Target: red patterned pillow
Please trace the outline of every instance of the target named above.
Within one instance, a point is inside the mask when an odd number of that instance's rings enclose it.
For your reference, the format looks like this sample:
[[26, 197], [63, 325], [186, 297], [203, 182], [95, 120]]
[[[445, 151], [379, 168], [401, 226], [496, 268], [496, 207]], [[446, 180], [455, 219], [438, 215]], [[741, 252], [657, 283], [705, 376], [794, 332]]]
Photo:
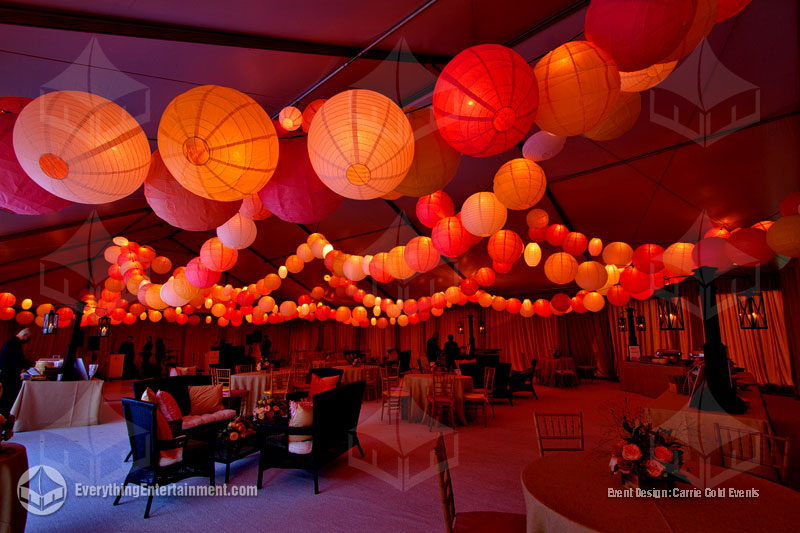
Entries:
[[316, 394], [336, 388], [339, 376], [321, 377], [313, 373], [309, 393], [309, 398], [313, 398]]
[[157, 395], [159, 409], [168, 421], [180, 420], [182, 417], [181, 411], [177, 403], [171, 394], [165, 391], [158, 391]]

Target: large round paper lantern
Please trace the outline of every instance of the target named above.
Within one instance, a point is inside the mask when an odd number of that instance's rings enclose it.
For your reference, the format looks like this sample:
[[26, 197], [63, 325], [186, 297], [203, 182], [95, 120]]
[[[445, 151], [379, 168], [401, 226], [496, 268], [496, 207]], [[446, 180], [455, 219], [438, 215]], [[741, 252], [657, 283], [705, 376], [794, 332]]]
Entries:
[[381, 253], [375, 254], [370, 262], [369, 266], [370, 276], [376, 281], [380, 283], [388, 283], [394, 279], [392, 275], [389, 272], [387, 264], [388, 258], [388, 254], [382, 251]]
[[536, 121], [540, 128], [556, 135], [563, 136], [579, 135], [591, 129], [605, 117], [619, 96], [620, 79], [617, 67], [607, 54], [591, 43], [584, 41], [571, 41], [560, 46], [543, 57], [536, 65], [535, 72], [539, 87], [540, 103]]
[[589, 311], [593, 312], [597, 312], [601, 310], [605, 305], [605, 299], [602, 295], [597, 292], [590, 292], [589, 294], [585, 295], [582, 301], [583, 306]]
[[588, 242], [586, 236], [579, 232], [569, 232], [565, 237], [562, 243], [562, 247], [563, 251], [572, 255], [580, 255], [586, 250]]
[[697, 46], [702, 40], [706, 38], [711, 31], [715, 23], [718, 12], [719, 0], [695, 0], [696, 7], [691, 24], [685, 36], [678, 45], [662, 62], [666, 62], [677, 61], [684, 57], [688, 56]]
[[677, 60], [672, 62], [662, 63], [653, 65], [641, 70], [630, 72], [626, 72], [620, 71], [620, 88], [621, 92], [641, 92], [651, 88], [657, 85], [669, 76], [677, 65]]
[[526, 222], [530, 229], [537, 229], [546, 228], [549, 223], [549, 216], [547, 212], [542, 209], [536, 208], [529, 211], [526, 216]]
[[477, 192], [468, 197], [462, 206], [461, 217], [462, 222], [467, 231], [473, 235], [485, 237], [493, 234], [502, 229], [506, 222], [507, 216], [507, 209], [499, 200], [495, 194], [490, 192]]
[[419, 198], [416, 204], [416, 214], [421, 223], [427, 227], [432, 228], [436, 225], [438, 221], [444, 218], [454, 216], [454, 205], [450, 197], [444, 192], [440, 190]]
[[552, 297], [550, 303], [553, 310], [559, 313], [565, 313], [569, 311], [571, 307], [571, 298], [567, 295], [563, 293], [558, 293]]
[[575, 277], [576, 283], [583, 289], [590, 291], [595, 291], [603, 287], [606, 283], [608, 279], [607, 271], [601, 263], [594, 261], [587, 261], [579, 264]]
[[638, 269], [634, 265], [626, 268], [621, 272], [619, 280], [620, 285], [631, 294], [641, 293], [649, 289], [651, 284], [651, 276], [647, 273]]
[[608, 301], [613, 305], [622, 307], [626, 305], [629, 301], [631, 297], [630, 293], [623, 287], [619, 285], [615, 285], [608, 290], [607, 297]]
[[488, 252], [493, 261], [504, 263], [512, 263], [518, 259], [523, 254], [523, 243], [521, 238], [513, 230], [501, 230], [490, 237], [487, 246]]
[[557, 155], [563, 148], [566, 141], [566, 137], [555, 135], [549, 132], [541, 130], [537, 132], [527, 139], [523, 145], [522, 151], [523, 157], [532, 161], [539, 161], [548, 160]]
[[271, 216], [272, 214], [263, 204], [258, 194], [254, 194], [244, 199], [239, 210], [240, 214], [252, 220], [263, 220]]
[[521, 141], [531, 128], [535, 117], [538, 101], [538, 89], [533, 70], [521, 56], [509, 48], [495, 44], [482, 44], [465, 49], [450, 61], [439, 75], [433, 94], [433, 108], [441, 134], [450, 145], [461, 153], [476, 157], [485, 157], [505, 152]]
[[496, 311], [500, 312], [506, 309], [506, 301], [504, 297], [500, 296], [495, 296], [492, 300], [491, 307]]
[[406, 279], [414, 275], [415, 271], [408, 265], [405, 259], [405, 246], [396, 246], [388, 254], [386, 266], [390, 275], [397, 279]]
[[632, 263], [638, 270], [648, 274], [653, 274], [659, 272], [664, 269], [664, 264], [662, 259], [664, 250], [661, 246], [654, 244], [645, 244], [637, 247], [633, 254]]
[[222, 244], [230, 248], [238, 250], [247, 248], [255, 241], [257, 234], [256, 224], [250, 219], [238, 213], [229, 220], [217, 228], [217, 235]]
[[19, 111], [33, 99], [20, 97], [0, 97], [0, 132], [0, 208], [16, 214], [29, 215], [41, 215], [61, 210], [71, 205], [69, 201], [54, 195], [44, 189], [28, 176], [18, 162], [13, 146], [13, 130]]
[[670, 271], [678, 275], [692, 275], [692, 271], [698, 267], [693, 258], [693, 254], [694, 244], [688, 243], [679, 243], [673, 244], [666, 248], [662, 256], [664, 266]]
[[221, 242], [219, 238], [215, 237], [207, 240], [202, 246], [200, 253], [200, 258], [204, 266], [211, 270], [219, 272], [225, 271], [230, 269], [236, 264], [238, 257], [238, 250], [227, 247]]
[[542, 317], [548, 317], [552, 315], [552, 311], [551, 306], [549, 301], [544, 299], [537, 299], [533, 305], [534, 312], [538, 315]]
[[544, 269], [546, 277], [555, 284], [565, 284], [574, 280], [578, 270], [578, 264], [575, 258], [571, 254], [560, 252], [552, 254], [545, 262]]
[[479, 288], [479, 284], [475, 279], [471, 278], [466, 278], [460, 283], [459, 287], [462, 293], [466, 296], [472, 296], [477, 292]]
[[172, 269], [172, 263], [170, 259], [164, 256], [157, 256], [152, 262], [150, 266], [152, 271], [158, 274], [165, 274]]
[[125, 197], [137, 190], [147, 176], [150, 153], [148, 141], [141, 127], [131, 115], [115, 103], [96, 95], [77, 91], [59, 91], [42, 95], [21, 110], [14, 127], [13, 140], [17, 160], [28, 176], [51, 194], [70, 201], [88, 204], [105, 204]]
[[314, 117], [319, 110], [326, 101], [326, 99], [317, 99], [308, 104], [303, 111], [302, 120], [302, 127], [303, 131], [307, 133]]
[[767, 243], [772, 250], [776, 253], [788, 257], [800, 257], [800, 215], [783, 216], [771, 226], [767, 233]]
[[343, 266], [343, 272], [348, 279], [354, 281], [359, 281], [365, 278], [366, 274], [363, 270], [362, 264], [363, 258], [357, 255], [352, 255], [346, 259]]
[[281, 126], [288, 131], [294, 131], [300, 128], [303, 120], [303, 116], [299, 109], [293, 106], [285, 106], [279, 113], [278, 119]]
[[233, 89], [214, 85], [204, 85], [186, 91], [171, 101], [162, 115], [158, 131], [158, 146], [165, 165], [173, 176], [188, 190], [197, 195], [214, 200], [225, 201], [241, 200], [259, 191], [269, 180], [275, 170], [279, 151], [277, 134], [270, 118], [257, 102], [245, 94]]
[[281, 156], [271, 180], [257, 194], [266, 208], [284, 221], [302, 224], [310, 224], [323, 220], [336, 210], [342, 202], [342, 197], [326, 186], [320, 179], [311, 164], [305, 138], [292, 138], [280, 140]]
[[492, 261], [492, 267], [496, 273], [501, 274], [505, 274], [511, 271], [514, 265], [513, 263], [506, 263], [502, 262]]
[[533, 161], [523, 158], [517, 158], [504, 163], [495, 174], [493, 185], [493, 190], [499, 201], [509, 209], [516, 210], [527, 209], [539, 202], [545, 193], [546, 185], [546, 178], [543, 169]]
[[414, 156], [412, 163], [406, 176], [394, 192], [404, 196], [417, 197], [425, 196], [443, 188], [448, 185], [456, 174], [461, 158], [461, 154], [447, 143], [440, 134], [435, 120], [433, 110], [429, 107], [424, 107], [408, 114], [407, 117], [413, 130], [415, 139]]
[[744, 228], [731, 234], [727, 251], [731, 260], [736, 264], [742, 266], [756, 266], [764, 264], [770, 261], [776, 253], [767, 245], [767, 233], [761, 229], [753, 228]]
[[716, 268], [719, 272], [723, 272], [731, 268], [732, 264], [728, 251], [729, 245], [728, 240], [720, 237], [711, 237], [701, 239], [695, 246], [692, 252], [692, 258], [695, 263], [700, 266], [706, 266]]
[[536, 243], [528, 243], [524, 250], [524, 259], [527, 265], [531, 267], [537, 266], [541, 260], [542, 255], [542, 251], [540, 246]]
[[434, 247], [440, 254], [446, 257], [457, 257], [465, 253], [470, 248], [470, 241], [469, 234], [459, 218], [453, 216], [449, 216], [438, 221], [433, 228], [431, 241]]
[[634, 126], [638, 119], [641, 111], [641, 95], [637, 92], [621, 92], [617, 100], [606, 116], [592, 128], [584, 133], [584, 136], [590, 139], [598, 141], [606, 141], [618, 138], [630, 130]]
[[358, 200], [366, 200], [380, 197], [394, 190], [407, 174], [414, 156], [414, 134], [407, 118], [400, 108], [387, 97], [374, 91], [355, 89], [342, 92], [327, 100], [316, 114], [308, 133], [308, 150], [312, 166], [323, 183], [339, 195]]
[[591, 256], [596, 256], [600, 255], [603, 249], [603, 243], [601, 239], [597, 238], [592, 238], [589, 242], [588, 247], [587, 245], [587, 250]]
[[174, 290], [172, 279], [161, 286], [160, 291], [160, 299], [169, 306], [174, 307], [185, 305], [190, 300], [180, 297]]
[[491, 286], [494, 282], [496, 278], [495, 272], [490, 268], [486, 267], [482, 267], [474, 274], [474, 278], [480, 286], [486, 287]]
[[186, 278], [184, 272], [184, 275], [173, 278], [171, 284], [171, 288], [175, 295], [188, 301], [190, 301], [197, 297], [201, 292], [200, 288], [196, 287]]
[[2, 292], [4, 293], [0, 293], [0, 308], [4, 308], [11, 307], [16, 303], [16, 297], [12, 293], [6, 292]]
[[160, 310], [165, 308], [169, 305], [161, 299], [161, 291], [162, 285], [153, 283], [148, 286], [144, 295], [145, 299], [145, 304], [150, 308], [156, 310]]
[[563, 245], [565, 239], [569, 232], [568, 228], [561, 224], [551, 224], [547, 229], [546, 235], [546, 239], [548, 243], [554, 246], [559, 246]]
[[295, 274], [301, 272], [304, 268], [305, 262], [296, 255], [292, 254], [286, 258], [285, 262], [285, 266], [288, 272]]
[[423, 273], [434, 269], [438, 264], [441, 256], [434, 246], [432, 239], [428, 237], [420, 236], [410, 240], [405, 247], [404, 256], [406, 262], [410, 268], [417, 272]]
[[782, 216], [786, 217], [787, 216], [798, 215], [798, 209], [800, 206], [800, 192], [796, 192], [787, 196], [781, 203], [779, 207], [779, 210]]
[[736, 15], [743, 10], [746, 6], [750, 4], [751, 0], [719, 0], [718, 12], [715, 21], [717, 23], [732, 17]]
[[195, 287], [199, 289], [209, 288], [219, 281], [220, 277], [220, 272], [209, 269], [202, 263], [200, 258], [198, 257], [188, 261], [184, 274], [188, 282]]
[[602, 257], [605, 263], [614, 265], [618, 267], [624, 267], [632, 263], [633, 256], [633, 250], [631, 246], [623, 242], [612, 242], [606, 246], [602, 253]]
[[664, 0], [656, 2], [642, 2], [623, 0], [593, 0], [586, 13], [585, 26], [585, 34], [587, 39], [609, 54], [620, 70], [627, 71], [640, 70], [664, 60], [680, 43], [686, 35], [692, 23], [696, 9], [695, 0]]
[[223, 224], [238, 212], [242, 204], [240, 201], [226, 202], [212, 200], [195, 194], [184, 188], [170, 173], [163, 162], [160, 154], [157, 149], [152, 155], [148, 172], [144, 186], [144, 192], [147, 203], [157, 216], [172, 226], [189, 231], [204, 231], [213, 229]]

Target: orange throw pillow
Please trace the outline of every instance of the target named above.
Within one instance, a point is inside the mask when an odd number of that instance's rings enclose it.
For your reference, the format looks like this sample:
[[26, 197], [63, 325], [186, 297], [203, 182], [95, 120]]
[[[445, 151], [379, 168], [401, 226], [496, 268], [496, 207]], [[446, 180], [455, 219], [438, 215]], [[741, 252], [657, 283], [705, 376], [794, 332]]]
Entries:
[[335, 389], [340, 376], [319, 377], [317, 374], [312, 374], [312, 378], [309, 393], [309, 398], [313, 398], [316, 394], [334, 389]]
[[181, 419], [182, 415], [179, 407], [173, 396], [169, 393], [165, 391], [158, 391], [157, 396], [159, 409], [169, 422]]

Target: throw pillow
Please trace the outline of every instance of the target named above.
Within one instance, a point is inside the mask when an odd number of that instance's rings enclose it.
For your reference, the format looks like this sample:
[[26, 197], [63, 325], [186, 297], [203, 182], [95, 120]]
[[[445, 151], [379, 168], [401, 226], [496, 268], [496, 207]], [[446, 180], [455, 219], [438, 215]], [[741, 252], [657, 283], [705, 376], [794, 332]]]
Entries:
[[195, 366], [191, 366], [189, 367], [177, 367], [178, 374], [182, 376], [191, 375], [196, 375], [197, 373], [197, 367]]
[[313, 398], [316, 394], [336, 388], [337, 383], [339, 379], [339, 376], [320, 377], [313, 373], [309, 393], [309, 398]]
[[160, 390], [157, 394], [159, 409], [168, 421], [180, 420], [182, 417], [181, 411], [177, 403], [171, 394], [165, 391]]
[[225, 408], [222, 403], [223, 389], [222, 385], [207, 385], [205, 386], [188, 386], [188, 391], [191, 408], [190, 415], [201, 415], [216, 412]]
[[157, 396], [155, 392], [148, 386], [140, 399], [141, 401], [145, 401], [151, 403], [158, 403]]
[[[289, 424], [290, 427], [311, 427], [313, 423], [313, 403], [306, 401], [300, 402], [290, 401], [290, 412], [291, 416]], [[307, 441], [312, 439], [312, 435], [289, 435], [288, 438], [289, 442], [298, 442]]]
[[[172, 440], [173, 436], [167, 420], [160, 409], [156, 412], [157, 434], [157, 440]], [[157, 394], [152, 389], [148, 387], [141, 397], [141, 401], [157, 404], [158, 402]], [[172, 452], [177, 450], [168, 450], [162, 453]]]

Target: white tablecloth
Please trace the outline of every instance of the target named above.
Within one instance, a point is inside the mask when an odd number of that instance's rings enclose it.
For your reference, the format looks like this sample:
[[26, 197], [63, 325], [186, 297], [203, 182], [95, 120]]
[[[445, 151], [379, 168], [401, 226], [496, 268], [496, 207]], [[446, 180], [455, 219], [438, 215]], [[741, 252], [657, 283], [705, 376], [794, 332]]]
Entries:
[[24, 381], [11, 411], [16, 418], [14, 430], [18, 432], [53, 428], [95, 425], [99, 423], [98, 417], [102, 399], [103, 380], [58, 382], [54, 381]]
[[231, 379], [231, 389], [236, 390], [249, 390], [249, 395], [247, 401], [247, 409], [246, 413], [251, 413], [255, 407], [258, 400], [262, 398], [263, 391], [269, 389], [271, 378], [271, 374], [267, 372], [249, 372], [247, 373], [232, 374]]

